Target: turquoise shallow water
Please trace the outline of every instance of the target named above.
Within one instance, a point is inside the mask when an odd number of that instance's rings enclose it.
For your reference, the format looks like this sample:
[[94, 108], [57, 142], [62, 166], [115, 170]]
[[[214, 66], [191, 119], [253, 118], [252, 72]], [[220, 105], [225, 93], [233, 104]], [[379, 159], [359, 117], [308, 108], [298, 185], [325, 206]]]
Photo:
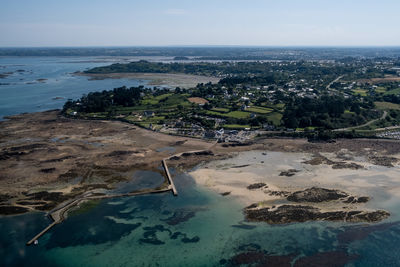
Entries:
[[351, 266], [398, 266], [400, 262], [400, 249], [396, 245], [400, 240], [400, 223], [393, 221], [372, 225], [355, 225], [338, 223], [316, 222], [278, 226], [273, 226], [263, 223], [252, 223], [244, 222], [240, 206], [230, 199], [209, 191], [195, 184], [190, 176], [182, 174], [175, 178], [180, 196], [176, 197], [169, 193], [136, 197], [105, 200], [87, 212], [69, 217], [66, 221], [55, 227], [40, 239], [39, 245], [26, 247], [24, 243], [49, 222], [42, 212], [17, 216], [0, 218], [0, 265], [5, 266], [21, 265], [26, 266], [232, 266], [241, 264], [265, 263], [269, 266], [287, 266], [292, 263], [296, 266], [335, 266], [330, 264], [334, 263]]

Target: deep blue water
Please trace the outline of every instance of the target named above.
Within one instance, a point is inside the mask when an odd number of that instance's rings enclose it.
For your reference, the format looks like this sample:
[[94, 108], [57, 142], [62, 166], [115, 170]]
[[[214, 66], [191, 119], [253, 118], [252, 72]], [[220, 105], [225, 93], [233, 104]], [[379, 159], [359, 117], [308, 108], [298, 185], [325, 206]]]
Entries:
[[[73, 75], [72, 73], [85, 70], [89, 68], [110, 64], [115, 62], [114, 58], [67, 57], [66, 57], [0, 57], [0, 73], [14, 73], [9, 76], [0, 80], [0, 121], [4, 116], [27, 112], [34, 112], [61, 108], [68, 98], [76, 99], [89, 92], [107, 90], [126, 85], [130, 86], [147, 85], [147, 80], [119, 79], [90, 80], [86, 77]], [[41, 82], [37, 79], [47, 79]]]

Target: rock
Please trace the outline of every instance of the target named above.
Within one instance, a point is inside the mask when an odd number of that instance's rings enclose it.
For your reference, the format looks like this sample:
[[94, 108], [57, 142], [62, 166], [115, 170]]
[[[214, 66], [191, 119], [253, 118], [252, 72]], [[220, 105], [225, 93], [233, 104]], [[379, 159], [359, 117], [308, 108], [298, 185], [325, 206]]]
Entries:
[[244, 210], [247, 221], [266, 222], [272, 224], [283, 224], [295, 222], [318, 221], [326, 220], [327, 221], [365, 222], [378, 222], [390, 216], [388, 212], [383, 210], [371, 211], [335, 211], [323, 212], [318, 208], [310, 206], [298, 205], [282, 205], [274, 209], [270, 208], [247, 208]]
[[364, 167], [358, 164], [354, 163], [349, 163], [341, 161], [335, 162], [337, 161], [333, 161], [319, 154], [315, 154], [312, 160], [305, 161], [302, 163], [313, 165], [317, 165], [324, 164], [331, 165], [333, 169], [363, 169]]
[[254, 183], [256, 184], [252, 184], [248, 186], [247, 185], [247, 189], [252, 190], [263, 188], [268, 186], [264, 183]]
[[195, 152], [188, 152], [182, 153], [182, 157], [188, 157], [193, 155], [202, 156], [212, 156], [215, 154], [211, 151], [199, 151]]
[[233, 166], [230, 168], [242, 168], [250, 166], [249, 164], [244, 164], [246, 165], [241, 165]]
[[382, 166], [387, 167], [394, 167], [394, 165], [392, 164], [396, 164], [398, 161], [398, 159], [393, 157], [381, 156], [383, 157], [374, 156], [373, 157], [369, 157], [369, 159], [373, 164]]
[[178, 146], [182, 145], [188, 141], [186, 140], [182, 140], [180, 141], [176, 141], [174, 145]]
[[338, 162], [334, 162], [332, 166], [332, 169], [351, 169], [355, 170], [359, 169], [363, 169], [364, 167], [358, 164], [354, 163]]
[[294, 174], [300, 171], [295, 169], [294, 169], [290, 169], [286, 171], [282, 171], [279, 175], [280, 176], [285, 176], [290, 177], [296, 175]]
[[41, 171], [39, 172], [47, 173], [51, 173], [55, 171], [57, 169], [55, 168], [44, 168], [39, 170]]
[[245, 208], [245, 209], [249, 209], [256, 208], [259, 206], [257, 205], [259, 204], [255, 203], [253, 204], [252, 204]]
[[364, 203], [368, 202], [370, 198], [365, 196], [361, 197], [358, 197], [357, 202], [358, 203]]
[[337, 190], [326, 189], [324, 188], [313, 187], [302, 191], [298, 191], [293, 193], [287, 197], [288, 202], [289, 201], [296, 202], [317, 202], [315, 203], [334, 200], [337, 200], [348, 196], [348, 194], [344, 192]]
[[200, 152], [195, 152], [194, 155], [198, 155], [207, 156], [209, 155], [212, 156], [215, 154], [211, 151], [198, 151]]
[[276, 191], [266, 190], [268, 191], [263, 191], [267, 194], [271, 196], [273, 196], [286, 197], [290, 195], [290, 192], [284, 191]]
[[222, 144], [222, 147], [232, 147], [245, 146], [249, 146], [253, 144], [253, 142], [233, 142], [231, 143], [226, 143]]
[[359, 197], [358, 198], [353, 196], [348, 197], [343, 203], [364, 203], [368, 202], [370, 198], [365, 196]]

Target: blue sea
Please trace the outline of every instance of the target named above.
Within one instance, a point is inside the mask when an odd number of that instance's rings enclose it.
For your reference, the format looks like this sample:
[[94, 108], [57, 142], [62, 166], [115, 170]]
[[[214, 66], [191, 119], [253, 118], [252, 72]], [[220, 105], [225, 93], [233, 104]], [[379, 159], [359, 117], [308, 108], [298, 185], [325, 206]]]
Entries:
[[[90, 207], [73, 212], [66, 221], [57, 225], [41, 238], [38, 245], [26, 246], [27, 241], [49, 224], [46, 214], [41, 212], [0, 217], [0, 266], [400, 266], [400, 229], [398, 199], [382, 207], [396, 215], [379, 224], [352, 224], [325, 222], [313, 222], [283, 225], [269, 225], [265, 223], [250, 223], [245, 221], [241, 206], [230, 197], [224, 197], [196, 184], [192, 177], [184, 173], [173, 173], [179, 194], [176, 198], [170, 193], [103, 200]], [[15, 72], [8, 77], [0, 80], [0, 117], [19, 113], [61, 108], [67, 98], [76, 98], [93, 90], [103, 90], [125, 85], [129, 86], [146, 85], [147, 81], [129, 80], [104, 80], [90, 81], [85, 77], [75, 76], [70, 73], [110, 63], [113, 59], [35, 57], [22, 58], [0, 58], [0, 73]], [[140, 173], [139, 183], [146, 185], [160, 183], [160, 174], [146, 171]], [[47, 79], [42, 83], [36, 80]]]
[[0, 80], [0, 120], [6, 116], [26, 112], [35, 112], [53, 109], [60, 109], [68, 98], [75, 99], [89, 92], [107, 90], [122, 86], [132, 86], [147, 85], [148, 81], [143, 80], [121, 79], [89, 80], [88, 77], [74, 75], [73, 73], [77, 71], [83, 71], [89, 68], [111, 64], [119, 61], [115, 58], [109, 57], [100, 58], [96, 57], [0, 57], [0, 73], [12, 73], [7, 77]]

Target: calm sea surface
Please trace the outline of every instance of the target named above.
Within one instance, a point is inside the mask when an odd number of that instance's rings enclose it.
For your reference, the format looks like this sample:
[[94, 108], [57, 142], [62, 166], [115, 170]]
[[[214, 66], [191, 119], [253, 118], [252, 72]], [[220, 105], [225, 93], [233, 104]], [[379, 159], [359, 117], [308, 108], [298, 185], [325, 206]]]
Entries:
[[[241, 207], [230, 199], [196, 185], [191, 177], [185, 174], [176, 175], [175, 180], [179, 193], [179, 197], [173, 197], [171, 193], [99, 201], [96, 205], [76, 211], [64, 222], [56, 226], [39, 240], [39, 244], [28, 247], [24, 244], [48, 224], [49, 220], [44, 213], [31, 213], [18, 216], [0, 217], [0, 266], [220, 266], [243, 265], [289, 266], [294, 263], [299, 266], [400, 266], [400, 245], [399, 200], [387, 201], [380, 208], [389, 210], [393, 215], [389, 220], [379, 224], [351, 224], [319, 222], [273, 226], [263, 223], [249, 223], [244, 221]], [[0, 58], [0, 73], [15, 72], [7, 78], [0, 81], [0, 117], [23, 112], [32, 112], [57, 108], [61, 108], [67, 98], [76, 98], [89, 91], [110, 89], [122, 85], [132, 86], [146, 84], [146, 81], [126, 80], [113, 80], [91, 81], [84, 77], [72, 76], [72, 72], [109, 63], [110, 59], [99, 62], [91, 62], [92, 58], [44, 58]], [[130, 188], [140, 188], [160, 183], [160, 174], [150, 172], [140, 172], [139, 184], [126, 184]], [[42, 83], [37, 79], [47, 79]]]
[[86, 77], [78, 76], [71, 74], [77, 71], [83, 71], [89, 68], [111, 64], [116, 62], [116, 58], [78, 57], [0, 57], [0, 73], [13, 73], [7, 77], [0, 80], [0, 120], [5, 116], [26, 112], [34, 112], [61, 108], [68, 98], [76, 99], [89, 92], [107, 90], [124, 85], [131, 86], [146, 85], [147, 81], [143, 80], [121, 79], [90, 80]]
[[[43, 213], [36, 213], [0, 218], [0, 266], [227, 266], [257, 263], [270, 263], [265, 266], [284, 266], [297, 260], [297, 266], [392, 266], [399, 266], [400, 260], [400, 224], [393, 219], [380, 224], [351, 224], [319, 222], [273, 226], [263, 223], [250, 223], [243, 221], [243, 215], [240, 207], [228, 198], [204, 189], [196, 185], [190, 176], [183, 174], [174, 177], [180, 196], [175, 197], [168, 193], [127, 198], [104, 200], [91, 208], [75, 212], [64, 222], [56, 226], [39, 240], [39, 244], [26, 247], [25, 243], [50, 222]], [[148, 179], [159, 179], [159, 174], [146, 172]], [[339, 265], [329, 265], [335, 263]]]

